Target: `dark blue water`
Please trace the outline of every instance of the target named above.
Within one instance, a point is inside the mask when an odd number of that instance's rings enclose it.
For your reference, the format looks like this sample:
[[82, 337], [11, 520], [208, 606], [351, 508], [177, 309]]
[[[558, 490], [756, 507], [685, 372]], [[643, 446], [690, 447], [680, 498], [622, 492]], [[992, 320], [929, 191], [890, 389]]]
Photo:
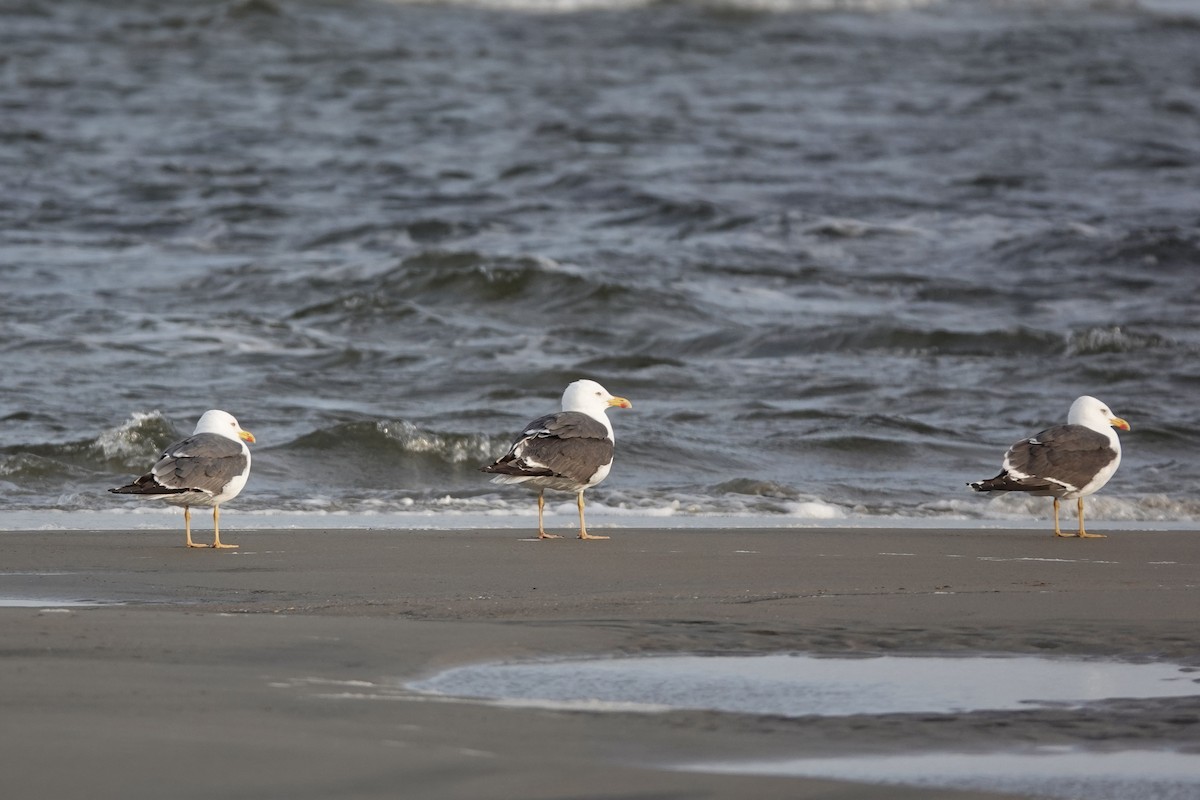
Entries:
[[0, 511], [129, 509], [104, 490], [143, 470], [208, 407], [227, 409], [258, 437], [251, 483], [229, 510], [452, 515], [532, 513], [528, 495], [490, 485], [476, 467], [499, 454], [525, 421], [555, 408], [565, 383], [586, 375], [633, 401], [633, 411], [612, 411], [618, 457], [610, 479], [591, 493], [596, 524], [630, 515], [750, 514], [784, 520], [854, 516], [1031, 520], [1047, 515], [1046, 500], [973, 496], [964, 483], [994, 474], [1008, 443], [1063, 419], [1075, 396], [1094, 393], [1130, 422], [1121, 470], [1089, 504], [1092, 519], [1193, 521], [1200, 516], [1200, 15], [1183, 5], [1095, 2], [841, 2], [605, 4], [420, 4], [251, 0], [218, 3], [5, 0], [0, 11]]

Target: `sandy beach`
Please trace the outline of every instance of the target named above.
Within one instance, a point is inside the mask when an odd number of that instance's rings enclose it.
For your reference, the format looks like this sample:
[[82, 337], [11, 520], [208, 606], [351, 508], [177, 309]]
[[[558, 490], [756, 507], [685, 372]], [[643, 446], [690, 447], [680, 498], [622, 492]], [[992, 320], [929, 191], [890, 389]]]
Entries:
[[431, 700], [402, 690], [403, 683], [451, 666], [483, 661], [617, 653], [1011, 653], [1098, 656], [1195, 664], [1200, 600], [1200, 534], [1116, 531], [1105, 540], [1081, 541], [1030, 530], [610, 530], [611, 542], [527, 541], [517, 531], [230, 530], [222, 535], [239, 551], [186, 550], [181, 531], [0, 532], [0, 794], [9, 798], [383, 798], [962, 798], [1000, 796], [954, 790], [907, 789], [827, 780], [700, 774], [665, 769], [667, 765], [705, 760], [1051, 744], [1112, 748], [1200, 747], [1200, 699], [1119, 701], [1098, 708], [793, 719], [695, 711], [599, 714]]

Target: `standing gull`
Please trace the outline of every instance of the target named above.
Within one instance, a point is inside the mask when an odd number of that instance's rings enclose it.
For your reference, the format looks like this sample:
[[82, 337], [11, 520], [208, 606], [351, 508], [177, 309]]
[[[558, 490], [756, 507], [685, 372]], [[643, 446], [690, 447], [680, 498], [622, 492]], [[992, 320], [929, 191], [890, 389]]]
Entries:
[[209, 410], [200, 418], [192, 435], [167, 447], [150, 472], [128, 485], [108, 490], [114, 493], [161, 499], [170, 504], [183, 506], [187, 547], [207, 547], [193, 543], [190, 528], [190, 506], [213, 507], [214, 548], [234, 548], [238, 545], [221, 543], [219, 532], [219, 505], [236, 497], [246, 484], [250, 469], [251, 457], [246, 442], [255, 442], [254, 436], [243, 429], [232, 415], [220, 410]]
[[1005, 454], [1000, 474], [991, 479], [969, 483], [970, 487], [980, 492], [1001, 491], [1028, 492], [1036, 496], [1053, 496], [1055, 536], [1070, 537], [1059, 528], [1059, 499], [1077, 499], [1079, 529], [1077, 536], [1081, 538], [1104, 538], [1103, 534], [1087, 533], [1084, 527], [1084, 497], [1097, 491], [1107, 483], [1121, 463], [1121, 443], [1113, 427], [1127, 431], [1131, 428], [1125, 420], [1115, 416], [1107, 406], [1093, 396], [1081, 396], [1075, 400], [1069, 411], [1067, 424], [1052, 427], [1012, 445]]
[[585, 527], [583, 491], [606, 479], [611, 468], [614, 450], [614, 432], [605, 412], [610, 407], [631, 408], [631, 403], [624, 398], [613, 396], [599, 384], [590, 380], [579, 380], [570, 384], [563, 393], [561, 412], [540, 417], [527, 424], [506, 454], [481, 470], [495, 475], [492, 482], [506, 484], [521, 484], [538, 490], [538, 517], [539, 539], [563, 537], [545, 532], [543, 522], [545, 489], [576, 492], [580, 523], [578, 539], [606, 539], [610, 537], [589, 534]]

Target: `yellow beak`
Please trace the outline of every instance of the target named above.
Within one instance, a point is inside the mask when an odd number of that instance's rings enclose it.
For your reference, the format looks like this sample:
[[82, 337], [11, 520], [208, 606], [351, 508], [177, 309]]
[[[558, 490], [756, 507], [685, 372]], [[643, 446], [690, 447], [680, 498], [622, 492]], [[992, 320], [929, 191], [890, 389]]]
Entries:
[[255, 443], [256, 440], [253, 434], [248, 431], [243, 430], [239, 430], [238, 434], [239, 438], [249, 443]]
[[614, 396], [606, 403], [610, 406], [622, 408], [632, 408], [630, 401], [622, 397], [616, 397]]
[[1109, 420], [1111, 426], [1122, 430], [1129, 431], [1130, 427], [1129, 423], [1125, 420], [1118, 417], [1114, 417]]

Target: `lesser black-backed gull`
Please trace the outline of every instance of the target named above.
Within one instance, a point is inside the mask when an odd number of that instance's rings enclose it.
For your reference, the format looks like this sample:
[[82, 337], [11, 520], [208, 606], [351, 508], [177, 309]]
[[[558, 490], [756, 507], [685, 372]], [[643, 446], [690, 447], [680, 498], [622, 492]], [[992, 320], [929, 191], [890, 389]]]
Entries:
[[585, 523], [583, 491], [604, 481], [611, 470], [614, 451], [614, 432], [605, 412], [610, 407], [631, 408], [631, 403], [624, 398], [611, 395], [602, 385], [590, 380], [578, 380], [568, 386], [562, 396], [562, 411], [541, 417], [527, 424], [506, 454], [492, 464], [482, 467], [482, 471], [494, 474], [493, 482], [504, 484], [520, 484], [538, 491], [538, 539], [562, 538], [544, 531], [543, 518], [545, 489], [576, 493], [579, 516], [579, 539], [606, 539], [610, 537], [588, 534]]
[[1076, 399], [1070, 408], [1066, 425], [1052, 427], [1012, 445], [1004, 456], [1001, 472], [995, 478], [967, 484], [979, 492], [1015, 491], [1053, 497], [1055, 536], [1070, 537], [1059, 528], [1059, 499], [1077, 499], [1079, 526], [1077, 536], [1081, 538], [1104, 538], [1102, 534], [1087, 533], [1084, 527], [1084, 497], [1096, 492], [1110, 480], [1121, 462], [1121, 443], [1113, 427], [1128, 431], [1130, 426], [1096, 398], [1084, 395]]
[[252, 459], [246, 442], [255, 442], [254, 436], [243, 429], [232, 415], [220, 410], [209, 410], [200, 418], [192, 435], [167, 447], [150, 471], [130, 484], [108, 490], [114, 493], [160, 499], [170, 504], [183, 506], [187, 547], [207, 547], [193, 543], [190, 528], [190, 506], [213, 507], [214, 542], [212, 548], [234, 548], [238, 545], [222, 543], [219, 534], [219, 508], [221, 504], [236, 497], [246, 485]]

